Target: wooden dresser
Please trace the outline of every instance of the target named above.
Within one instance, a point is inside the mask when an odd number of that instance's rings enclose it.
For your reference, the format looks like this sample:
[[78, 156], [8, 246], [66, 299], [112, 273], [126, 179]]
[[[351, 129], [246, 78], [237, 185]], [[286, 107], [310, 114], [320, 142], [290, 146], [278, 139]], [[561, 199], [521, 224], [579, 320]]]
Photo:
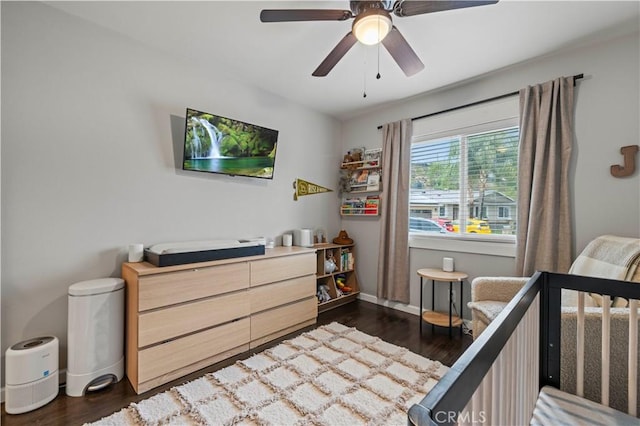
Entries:
[[314, 324], [317, 316], [316, 281], [316, 257], [314, 248], [290, 247], [267, 249], [265, 255], [163, 267], [157, 267], [146, 262], [122, 264], [122, 275], [126, 283], [127, 314], [126, 327], [126, 365], [127, 377], [138, 394], [304, 327]]

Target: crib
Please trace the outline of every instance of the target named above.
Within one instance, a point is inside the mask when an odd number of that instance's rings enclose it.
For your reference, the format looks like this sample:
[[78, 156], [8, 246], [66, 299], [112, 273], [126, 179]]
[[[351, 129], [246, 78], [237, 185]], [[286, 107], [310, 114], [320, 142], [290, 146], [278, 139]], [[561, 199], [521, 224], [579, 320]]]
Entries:
[[[499, 315], [462, 355], [449, 371], [419, 403], [413, 405], [408, 412], [408, 424], [413, 425], [482, 424], [488, 425], [567, 424], [640, 425], [638, 414], [638, 300], [640, 296], [640, 285], [637, 283], [547, 272], [536, 272]], [[629, 300], [629, 347], [626, 388], [628, 408], [626, 413], [609, 407], [609, 324], [610, 308], [604, 307], [602, 312], [601, 397], [599, 403], [583, 398], [584, 368], [584, 339], [589, 337], [584, 335], [584, 295], [589, 292], [602, 294], [605, 302], [616, 296]], [[561, 289], [579, 290], [576, 326], [576, 395], [560, 391], [561, 331]]]

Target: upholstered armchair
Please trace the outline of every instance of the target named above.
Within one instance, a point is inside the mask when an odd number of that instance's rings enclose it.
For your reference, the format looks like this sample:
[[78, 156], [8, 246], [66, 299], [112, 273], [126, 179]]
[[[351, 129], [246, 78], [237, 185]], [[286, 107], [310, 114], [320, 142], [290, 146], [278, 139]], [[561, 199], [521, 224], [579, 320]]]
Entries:
[[[605, 235], [595, 239], [588, 244], [580, 255], [576, 258], [569, 271], [570, 274], [622, 280], [640, 282], [640, 239]], [[524, 285], [529, 278], [513, 277], [477, 277], [472, 282], [471, 301], [467, 306], [472, 310], [473, 332], [474, 338], [480, 335], [489, 323], [494, 320], [507, 304]], [[577, 293], [573, 291], [562, 291], [562, 307], [577, 307]], [[597, 295], [591, 295], [585, 298], [585, 307], [601, 307], [601, 298]], [[626, 307], [626, 300], [613, 300], [611, 307]]]
[[507, 304], [524, 285], [529, 278], [509, 277], [479, 277], [472, 280], [471, 295], [472, 301], [468, 303], [468, 307], [472, 310], [472, 327], [474, 339], [481, 334], [490, 323], [494, 320]]
[[[579, 275], [640, 282], [640, 239], [611, 236], [606, 235], [595, 239], [587, 246], [574, 262], [569, 273]], [[522, 288], [529, 278], [499, 277], [479, 277], [472, 280], [471, 301], [467, 304], [472, 311], [473, 331], [475, 340], [499, 314], [518, 291]], [[610, 340], [616, 343], [611, 345], [610, 358], [611, 406], [620, 410], [626, 411], [626, 370], [628, 355], [628, 331], [629, 315], [628, 300], [616, 298], [611, 302], [610, 319]], [[600, 354], [602, 311], [602, 296], [595, 294], [588, 294], [585, 298], [585, 334], [590, 337], [585, 341], [585, 370], [591, 372], [585, 378], [584, 397], [599, 402], [600, 394]], [[568, 290], [562, 290], [561, 327], [561, 389], [572, 393], [575, 392], [577, 292]]]

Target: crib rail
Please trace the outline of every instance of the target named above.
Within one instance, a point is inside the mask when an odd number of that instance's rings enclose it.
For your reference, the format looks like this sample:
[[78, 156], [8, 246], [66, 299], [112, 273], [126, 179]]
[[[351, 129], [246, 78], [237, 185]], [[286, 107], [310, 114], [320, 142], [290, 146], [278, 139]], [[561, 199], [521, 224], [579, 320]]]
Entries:
[[[539, 324], [540, 312], [538, 295], [528, 309], [504, 347], [468, 403], [458, 416], [457, 423], [461, 425], [485, 424], [492, 425], [519, 425], [528, 424], [537, 400], [539, 389], [538, 383], [539, 373]], [[509, 398], [503, 398], [502, 395], [509, 395]]]
[[585, 329], [584, 298], [586, 293], [596, 293], [603, 295], [603, 303], [601, 321], [601, 369], [600, 376], [601, 390], [599, 403], [609, 406], [610, 374], [611, 310], [609, 306], [613, 297], [622, 297], [629, 300], [628, 333], [627, 394], [627, 413], [633, 416], [638, 416], [637, 383], [638, 371], [637, 361], [638, 357], [638, 299], [640, 299], [640, 285], [636, 283], [583, 276], [545, 273], [545, 281], [547, 307], [543, 309], [543, 323], [547, 323], [546, 354], [548, 367], [542, 380], [556, 388], [560, 388], [560, 361], [561, 311], [560, 307], [561, 289], [578, 290], [578, 302], [576, 328], [576, 386], [575, 393], [579, 396], [583, 396], [585, 345], [584, 329]]
[[629, 337], [628, 370], [629, 374], [628, 393], [628, 414], [634, 416], [638, 416], [638, 411], [637, 406], [633, 401], [637, 401], [638, 395], [637, 393], [638, 385], [637, 379], [638, 375], [638, 309], [639, 307], [638, 300], [630, 300], [629, 307], [630, 311], [629, 324]]
[[[538, 376], [537, 371], [539, 351], [531, 348], [529, 352], [523, 351], [519, 353], [518, 339], [522, 339], [523, 331], [521, 327], [523, 318], [529, 316], [526, 327], [539, 322], [539, 298], [541, 273], [537, 272], [507, 305], [501, 313], [473, 343], [421, 402], [412, 406], [408, 413], [409, 424], [418, 425], [431, 425], [463, 423], [476, 423], [495, 424], [500, 419], [507, 419], [510, 414], [501, 412], [500, 405], [505, 400], [504, 395], [513, 395], [512, 391], [520, 393], [514, 400], [524, 401], [525, 397], [524, 393], [530, 393], [529, 389], [513, 389], [513, 380], [523, 371], [514, 371], [515, 375], [501, 374], [506, 365], [514, 357], [523, 356], [523, 365], [534, 365], [534, 373], [529, 377], [533, 382], [533, 392], [537, 396], [538, 389]], [[505, 387], [506, 394], [501, 393], [500, 385]], [[516, 405], [510, 403], [507, 411]], [[522, 422], [515, 422], [511, 424], [522, 424]], [[533, 408], [528, 412], [529, 418]]]
[[[539, 389], [547, 384], [560, 389], [561, 292], [563, 288], [606, 295], [612, 297], [617, 296], [632, 300], [640, 300], [640, 285], [627, 282], [572, 275], [543, 272], [537, 272], [511, 301], [502, 312], [473, 343], [422, 401], [409, 409], [408, 424], [419, 425], [462, 424], [528, 424]], [[637, 363], [637, 321], [637, 305], [633, 302], [631, 312], [630, 330], [629, 363], [629, 411], [632, 415], [631, 406], [637, 399], [636, 391]], [[578, 342], [585, 337], [578, 332]], [[608, 326], [604, 320], [603, 327]]]

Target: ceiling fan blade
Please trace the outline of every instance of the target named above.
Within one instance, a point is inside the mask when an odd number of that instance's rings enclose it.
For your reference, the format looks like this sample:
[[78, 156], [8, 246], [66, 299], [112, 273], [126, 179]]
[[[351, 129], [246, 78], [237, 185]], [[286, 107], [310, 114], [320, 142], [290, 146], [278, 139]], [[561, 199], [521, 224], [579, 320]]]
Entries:
[[424, 69], [424, 65], [397, 28], [394, 25], [389, 33], [381, 42], [407, 76], [411, 76]]
[[438, 0], [434, 1], [420, 1], [409, 0], [396, 3], [394, 10], [394, 14], [400, 17], [404, 17], [455, 9], [479, 6], [494, 4], [498, 2], [498, 0], [489, 0], [469, 1], [465, 0], [461, 1], [442, 1]]
[[281, 22], [304, 21], [341, 21], [349, 19], [353, 17], [352, 11], [346, 10], [334, 10], [312, 9], [292, 9], [272, 10], [266, 9], [261, 11], [260, 16], [261, 22]]
[[326, 76], [357, 41], [355, 35], [351, 31], [345, 35], [312, 74], [312, 76], [321, 77]]

